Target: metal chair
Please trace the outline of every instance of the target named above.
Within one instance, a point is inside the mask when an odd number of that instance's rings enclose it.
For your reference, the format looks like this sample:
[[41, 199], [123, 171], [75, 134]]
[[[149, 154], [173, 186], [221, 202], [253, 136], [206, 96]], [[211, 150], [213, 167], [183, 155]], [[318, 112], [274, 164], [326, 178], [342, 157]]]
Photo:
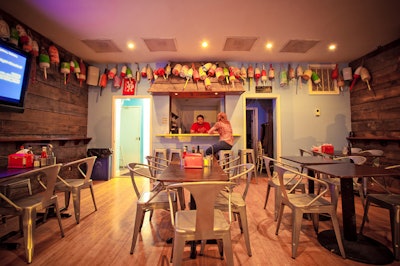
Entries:
[[15, 176], [15, 178], [30, 178], [33, 183], [32, 195], [25, 196], [14, 199], [6, 197], [4, 194], [0, 193], [0, 214], [5, 215], [16, 215], [20, 217], [20, 226], [23, 232], [25, 252], [27, 263], [31, 263], [33, 258], [35, 241], [34, 241], [36, 217], [38, 210], [46, 209], [47, 214], [47, 209], [54, 206], [58, 221], [59, 227], [60, 227], [61, 237], [64, 237], [64, 232], [62, 226], [60, 212], [57, 199], [57, 195], [54, 195], [54, 187], [61, 164], [57, 164], [35, 169], [19, 175]]
[[[143, 224], [145, 213], [150, 210], [150, 216], [149, 220], [151, 220], [153, 213], [154, 209], [161, 209], [168, 210], [170, 206], [168, 202], [168, 199], [165, 185], [162, 182], [157, 188], [150, 191], [140, 191], [137, 182], [137, 178], [146, 178], [150, 180], [155, 180], [155, 178], [151, 175], [151, 171], [154, 170], [154, 166], [150, 166], [145, 164], [137, 163], [129, 163], [127, 166], [130, 172], [130, 175], [134, 190], [137, 197], [137, 205], [134, 226], [134, 230], [133, 234], [131, 247], [130, 254], [133, 254], [139, 232], [140, 232]], [[173, 202], [172, 206], [174, 213], [177, 209], [177, 205], [176, 198], [174, 193], [170, 193], [173, 198]]]
[[[231, 266], [234, 265], [231, 238], [230, 224], [231, 220], [231, 213], [229, 210], [229, 222], [226, 218], [222, 211], [214, 208], [214, 202], [221, 191], [233, 185], [232, 182], [227, 182], [211, 181], [209, 182], [198, 182], [178, 183], [167, 186], [170, 208], [171, 219], [174, 230], [174, 234], [172, 260], [173, 265], [181, 265], [183, 252], [186, 241], [193, 241], [200, 240], [205, 241], [211, 239], [217, 239], [220, 249], [223, 245], [223, 253], [225, 256], [226, 264]], [[174, 198], [171, 192], [178, 188], [188, 189], [196, 202], [196, 210], [182, 210], [174, 213]], [[228, 199], [226, 202], [228, 209], [231, 205], [231, 194], [229, 188], [227, 194]]]
[[[91, 177], [96, 158], [96, 156], [91, 156], [93, 157], [89, 157], [73, 161], [62, 165], [60, 172], [58, 176], [58, 181], [55, 186], [56, 191], [64, 192], [65, 196], [65, 209], [68, 209], [70, 200], [71, 192], [74, 207], [74, 211], [76, 222], [78, 225], [80, 221], [80, 205], [81, 201], [80, 198], [82, 189], [89, 188], [91, 193], [92, 199], [94, 206], [96, 212], [97, 210], [94, 193], [93, 184]], [[67, 175], [67, 173], [73, 171], [77, 171], [73, 173], [75, 178], [64, 178], [60, 175]], [[75, 176], [79, 174], [79, 177]]]
[[[231, 198], [231, 206], [230, 206], [232, 213], [238, 216], [239, 224], [241, 231], [244, 235], [248, 256], [252, 256], [251, 248], [250, 243], [250, 236], [248, 226], [247, 217], [246, 204], [245, 200], [248, 193], [249, 186], [251, 182], [252, 175], [255, 165], [251, 163], [241, 164], [225, 169], [226, 172], [231, 172], [236, 174], [234, 175], [230, 175], [229, 179], [233, 184], [230, 189], [232, 195]], [[215, 203], [215, 208], [224, 211], [229, 211], [227, 206], [228, 196], [226, 191], [222, 191], [218, 196]], [[246, 184], [242, 192], [237, 191], [238, 185], [240, 181], [244, 176]]]
[[[318, 233], [319, 214], [326, 213], [330, 215], [340, 252], [343, 258], [345, 258], [345, 253], [336, 212], [336, 202], [332, 203], [323, 198], [324, 194], [328, 191], [328, 183], [324, 181], [314, 178], [302, 173], [294, 171], [281, 165], [275, 164], [274, 168], [278, 175], [281, 191], [282, 198], [276, 230], [276, 236], [278, 234], [285, 206], [288, 206], [292, 211], [292, 258], [296, 258], [303, 216], [303, 214], [311, 214], [314, 227], [314, 230]], [[284, 181], [284, 173], [289, 172], [296, 175], [296, 183], [301, 183], [303, 179], [312, 180], [324, 188], [319, 194], [308, 194], [310, 193], [294, 194], [291, 193], [294, 188], [287, 191]], [[337, 193], [334, 190], [333, 193]]]
[[[371, 203], [379, 207], [384, 208], [389, 210], [390, 215], [390, 219], [392, 239], [393, 252], [395, 260], [400, 260], [400, 194], [394, 194], [390, 191], [383, 185], [379, 185], [385, 193], [379, 194], [368, 194], [366, 197], [366, 201], [362, 223], [360, 229], [360, 234], [364, 233], [363, 232], [364, 226], [366, 221], [368, 221], [368, 213]], [[400, 165], [395, 165], [397, 166], [387, 167], [388, 168], [396, 168], [400, 167]], [[375, 181], [378, 185], [379, 183]]]
[[[150, 172], [152, 176], [152, 177], [156, 179], [168, 166], [171, 162], [170, 160], [163, 159], [162, 157], [148, 156], [146, 156], [146, 160], [148, 161], [148, 165], [152, 167]], [[182, 210], [186, 208], [185, 203], [184, 189], [179, 189], [178, 191], [178, 195], [180, 206]], [[151, 183], [153, 183], [153, 189], [159, 185], [160, 185], [160, 182], [151, 180]], [[172, 183], [168, 182], [163, 182], [165, 183], [161, 183], [164, 187], [168, 185]]]
[[[278, 218], [279, 208], [280, 208], [281, 196], [279, 180], [276, 172], [271, 173], [271, 167], [270, 169], [271, 164], [279, 164], [283, 166], [293, 168], [291, 169], [299, 171], [297, 168], [289, 164], [284, 163], [276, 160], [267, 156], [262, 156], [265, 162], [267, 173], [268, 178], [268, 182], [266, 196], [264, 204], [264, 210], [266, 207], [268, 200], [271, 188], [275, 188], [275, 193], [274, 216], [275, 222]], [[303, 183], [296, 184], [295, 175], [291, 174], [285, 174], [284, 181], [286, 189], [291, 189], [294, 185], [295, 187], [294, 193], [296, 189], [300, 189], [302, 193], [306, 192], [305, 188], [307, 184]]]

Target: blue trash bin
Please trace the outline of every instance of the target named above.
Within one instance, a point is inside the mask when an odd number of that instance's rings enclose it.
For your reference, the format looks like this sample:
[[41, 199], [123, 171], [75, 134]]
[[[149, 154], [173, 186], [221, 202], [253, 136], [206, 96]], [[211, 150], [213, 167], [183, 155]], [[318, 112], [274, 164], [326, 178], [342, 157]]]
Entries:
[[88, 150], [87, 154], [89, 157], [93, 156], [97, 156], [93, 169], [92, 176], [90, 177], [94, 180], [103, 180], [108, 181], [111, 177], [111, 165], [112, 153], [111, 149], [107, 148], [92, 148]]

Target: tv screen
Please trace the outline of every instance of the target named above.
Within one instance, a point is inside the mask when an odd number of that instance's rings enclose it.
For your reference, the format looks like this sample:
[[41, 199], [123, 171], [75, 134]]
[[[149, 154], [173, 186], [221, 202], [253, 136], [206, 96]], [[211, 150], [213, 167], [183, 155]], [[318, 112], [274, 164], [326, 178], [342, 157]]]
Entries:
[[24, 100], [29, 81], [30, 65], [31, 59], [29, 54], [3, 41], [0, 41], [0, 111], [24, 112]]

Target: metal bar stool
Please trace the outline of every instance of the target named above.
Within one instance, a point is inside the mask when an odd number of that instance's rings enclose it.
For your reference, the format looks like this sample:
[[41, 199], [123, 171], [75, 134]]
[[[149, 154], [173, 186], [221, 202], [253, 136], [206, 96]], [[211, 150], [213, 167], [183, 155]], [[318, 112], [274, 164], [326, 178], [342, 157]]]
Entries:
[[[239, 155], [241, 158], [241, 164], [251, 163], [256, 164], [254, 149], [240, 149], [239, 151]], [[258, 183], [257, 174], [257, 170], [255, 166], [254, 171], [254, 178], [256, 179], [256, 183]]]
[[174, 155], [178, 155], [179, 163], [182, 159], [182, 150], [178, 148], [171, 148], [169, 151], [169, 160], [171, 163], [174, 158]]
[[167, 159], [167, 149], [165, 148], [155, 148], [154, 151], [153, 155], [155, 158], [159, 158], [161, 157], [165, 159], [166, 161]]

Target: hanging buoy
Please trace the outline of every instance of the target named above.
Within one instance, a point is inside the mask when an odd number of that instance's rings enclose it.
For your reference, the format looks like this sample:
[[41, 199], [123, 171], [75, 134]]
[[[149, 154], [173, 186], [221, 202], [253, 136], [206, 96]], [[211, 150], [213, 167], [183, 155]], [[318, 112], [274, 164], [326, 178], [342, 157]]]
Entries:
[[76, 77], [79, 81], [79, 76], [81, 71], [80, 66], [80, 65], [77, 60], [73, 60], [74, 66], [74, 72], [76, 75]]
[[245, 85], [247, 77], [247, 72], [246, 68], [242, 65], [241, 69], [240, 70], [240, 76], [243, 82], [243, 85]]
[[211, 82], [209, 78], [207, 76], [204, 81], [206, 91], [207, 90], [211, 90]]
[[121, 70], [120, 75], [122, 79], [125, 78], [127, 69], [127, 66], [125, 65], [123, 66], [122, 66]]
[[109, 69], [105, 68], [104, 73], [101, 75], [99, 83], [100, 89], [100, 97], [102, 94], [103, 88], [105, 88], [106, 87], [108, 78], [107, 77], [108, 70]]
[[302, 77], [304, 73], [303, 74], [303, 70], [301, 66], [299, 65], [298, 64], [296, 71], [297, 80], [296, 93], [297, 95], [298, 88], [302, 89]]
[[180, 76], [182, 78], [186, 78], [187, 73], [189, 69], [188, 65], [183, 65], [180, 71], [179, 77]]
[[215, 76], [215, 72], [217, 67], [216, 64], [212, 64], [207, 73], [207, 74], [209, 77], [213, 77]]
[[365, 82], [366, 82], [367, 86], [370, 91], [372, 90], [375, 96], [376, 96], [375, 92], [371, 87], [369, 82], [371, 79], [371, 77], [368, 70], [364, 67], [362, 67], [360, 71], [361, 80]]
[[322, 88], [321, 85], [321, 80], [317, 73], [316, 72], [312, 72], [311, 77], [311, 79], [316, 86], [320, 88]]
[[144, 66], [141, 71], [141, 77], [143, 78], [147, 78], [147, 66]]
[[182, 65], [180, 64], [176, 64], [172, 70], [172, 74], [177, 77], [179, 76], [182, 68]]
[[252, 65], [250, 64], [248, 67], [247, 72], [247, 76], [249, 79], [249, 87], [248, 89], [249, 91], [252, 86], [252, 81], [254, 77], [254, 69]]
[[225, 68], [224, 66], [223, 71], [225, 78], [226, 83], [229, 84], [229, 70], [226, 66]]
[[170, 64], [169, 62], [165, 68], [166, 79], [168, 79], [170, 74], [171, 74], [172, 69], [171, 68]]
[[48, 49], [50, 58], [50, 62], [51, 64], [55, 64], [57, 67], [60, 62], [60, 60], [58, 50], [55, 45], [50, 45]]
[[261, 75], [261, 79], [263, 86], [266, 86], [267, 82], [268, 79], [266, 70], [264, 64], [262, 67]]
[[50, 58], [43, 46], [41, 49], [41, 52], [39, 56], [39, 65], [42, 70], [43, 68], [44, 74], [44, 79], [47, 80], [47, 68], [51, 67], [50, 66]]
[[110, 80], [114, 79], [115, 76], [117, 71], [117, 67], [114, 67], [110, 69], [107, 75], [108, 79]]
[[286, 86], [288, 81], [287, 78], [287, 73], [286, 68], [285, 70], [281, 64], [280, 71], [280, 86], [282, 87]]
[[360, 73], [361, 73], [362, 66], [359, 66], [355, 71], [353, 75], [353, 80], [350, 87], [350, 90], [352, 90], [352, 88], [353, 88], [360, 77]]
[[64, 85], [68, 84], [67, 83], [67, 75], [71, 74], [70, 73], [70, 63], [68, 62], [62, 62], [61, 64], [61, 68], [60, 70], [61, 72], [64, 76]]
[[192, 63], [192, 67], [193, 73], [192, 78], [193, 76], [193, 81], [196, 82], [196, 86], [198, 86], [198, 82], [200, 79], [199, 73], [195, 67], [194, 63]]
[[[223, 68], [221, 67], [217, 67], [215, 73], [215, 75], [217, 79], [219, 82], [223, 81], [225, 77], [224, 78]], [[201, 76], [201, 71], [199, 68], [200, 78]]]
[[80, 86], [82, 87], [82, 82], [86, 80], [86, 66], [83, 61], [84, 60], [80, 59], [79, 66], [80, 71], [79, 74], [79, 78], [78, 78], [80, 82]]
[[186, 74], [186, 81], [184, 86], [184, 90], [185, 89], [187, 85], [189, 80], [192, 79], [193, 73], [193, 68], [192, 68], [188, 69], [188, 70]]

